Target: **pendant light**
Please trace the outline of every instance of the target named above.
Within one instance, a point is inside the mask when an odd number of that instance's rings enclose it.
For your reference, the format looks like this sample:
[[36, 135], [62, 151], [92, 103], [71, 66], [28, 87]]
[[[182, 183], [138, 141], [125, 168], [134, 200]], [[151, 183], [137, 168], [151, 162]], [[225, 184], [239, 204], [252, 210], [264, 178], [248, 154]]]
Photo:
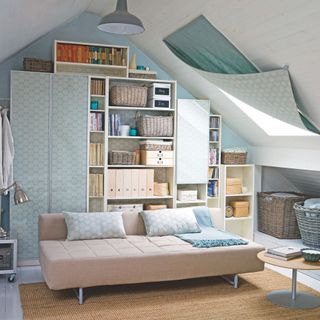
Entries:
[[144, 32], [144, 27], [140, 19], [133, 15], [128, 12], [127, 7], [127, 0], [117, 0], [116, 10], [110, 14], [107, 15], [102, 18], [98, 26], [98, 29], [104, 32], [119, 34], [125, 35], [136, 34]]

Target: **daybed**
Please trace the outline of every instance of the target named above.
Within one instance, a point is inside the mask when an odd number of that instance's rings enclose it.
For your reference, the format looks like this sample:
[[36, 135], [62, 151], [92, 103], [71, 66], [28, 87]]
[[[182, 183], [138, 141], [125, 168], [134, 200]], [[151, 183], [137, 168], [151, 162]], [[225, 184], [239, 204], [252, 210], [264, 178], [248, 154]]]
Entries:
[[66, 240], [67, 234], [67, 228], [63, 214], [59, 213], [41, 214], [39, 220], [39, 240], [40, 262], [44, 278], [49, 288], [55, 290], [71, 288], [79, 288], [78, 294], [79, 304], [83, 304], [83, 288], [94, 286], [164, 281], [213, 276], [234, 275], [234, 286], [237, 287], [237, 274], [264, 270], [264, 265], [257, 257], [257, 253], [265, 249], [262, 246], [250, 241], [247, 245], [207, 248], [195, 248], [190, 244], [173, 236], [147, 237], [143, 221], [139, 214], [123, 214], [123, 220], [127, 238], [123, 239], [106, 239], [71, 241]]

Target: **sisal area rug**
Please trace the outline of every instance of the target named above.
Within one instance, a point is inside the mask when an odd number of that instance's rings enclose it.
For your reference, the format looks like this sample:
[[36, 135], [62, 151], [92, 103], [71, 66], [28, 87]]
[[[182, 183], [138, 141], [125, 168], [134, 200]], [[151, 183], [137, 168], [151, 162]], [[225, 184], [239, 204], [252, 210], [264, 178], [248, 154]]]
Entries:
[[[240, 275], [240, 288], [234, 289], [220, 278], [205, 278], [163, 283], [101, 287], [85, 289], [85, 305], [79, 306], [72, 290], [52, 291], [43, 283], [20, 285], [20, 295], [25, 320], [70, 320], [98, 320], [102, 319], [111, 320], [191, 320], [255, 320], [259, 319], [278, 320], [286, 320], [290, 319], [301, 320], [320, 320], [320, 308], [305, 310], [292, 310], [276, 306], [266, 299], [266, 293], [272, 290], [290, 288], [290, 279], [267, 269], [262, 272]], [[298, 289], [311, 292], [312, 290], [299, 284]]]

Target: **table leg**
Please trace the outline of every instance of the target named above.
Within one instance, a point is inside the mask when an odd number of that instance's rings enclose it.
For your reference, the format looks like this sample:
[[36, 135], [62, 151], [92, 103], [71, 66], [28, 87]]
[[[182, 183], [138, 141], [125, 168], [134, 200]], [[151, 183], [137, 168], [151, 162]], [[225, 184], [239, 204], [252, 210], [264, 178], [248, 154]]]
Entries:
[[297, 276], [297, 269], [292, 269], [292, 283], [291, 294], [291, 298], [292, 300], [296, 300], [296, 292]]
[[311, 294], [301, 292], [297, 292], [297, 270], [293, 268], [292, 273], [292, 280], [291, 291], [286, 290], [274, 291], [270, 292], [267, 296], [268, 300], [269, 300], [273, 303], [283, 307], [291, 308], [296, 309], [303, 309], [320, 307], [320, 298]]

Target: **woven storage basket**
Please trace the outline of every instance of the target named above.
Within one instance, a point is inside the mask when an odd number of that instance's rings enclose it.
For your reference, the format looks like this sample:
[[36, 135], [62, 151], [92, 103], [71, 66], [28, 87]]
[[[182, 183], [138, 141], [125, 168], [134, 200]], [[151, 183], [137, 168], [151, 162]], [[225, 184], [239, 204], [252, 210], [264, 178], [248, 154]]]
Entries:
[[52, 61], [48, 61], [39, 59], [31, 58], [24, 58], [23, 64], [25, 72], [26, 71], [41, 72], [45, 72], [52, 73], [53, 71], [53, 65]]
[[143, 141], [139, 142], [140, 148], [140, 150], [155, 151], [171, 151], [172, 149], [172, 142], [153, 141], [151, 141], [145, 140], [147, 141]]
[[247, 152], [226, 152], [222, 151], [222, 163], [225, 164], [246, 164]]
[[145, 86], [141, 86], [119, 85], [115, 85], [111, 88], [110, 93], [110, 99], [111, 105], [120, 106], [142, 107], [146, 107], [147, 103], [147, 92], [148, 88]]
[[134, 152], [122, 151], [110, 151], [109, 154], [109, 164], [112, 165], [133, 165], [135, 162], [135, 154]]
[[152, 137], [156, 136], [163, 137], [172, 137], [173, 135], [173, 117], [171, 116], [157, 116], [141, 115], [143, 116], [138, 116], [136, 119], [138, 132], [140, 136], [148, 136]]
[[281, 193], [282, 192], [258, 192], [258, 230], [262, 232], [278, 238], [289, 239], [298, 239], [301, 237], [300, 234], [295, 213], [293, 207], [296, 202], [302, 201], [308, 198], [306, 195], [293, 192], [289, 192], [295, 196], [290, 197], [276, 196], [272, 194]]
[[294, 208], [296, 215], [301, 235], [302, 240], [305, 245], [319, 249], [320, 249], [320, 209], [312, 209], [303, 207], [303, 202], [299, 202], [294, 204]]

